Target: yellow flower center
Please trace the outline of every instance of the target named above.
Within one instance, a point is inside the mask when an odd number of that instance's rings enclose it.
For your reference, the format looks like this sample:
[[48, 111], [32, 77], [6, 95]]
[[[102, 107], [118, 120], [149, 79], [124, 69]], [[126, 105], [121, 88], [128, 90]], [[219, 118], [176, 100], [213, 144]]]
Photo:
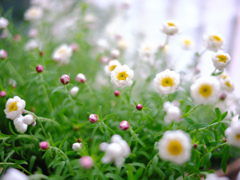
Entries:
[[150, 50], [150, 46], [149, 48], [148, 46], [144, 48], [145, 51], [149, 51]]
[[166, 87], [169, 86], [173, 86], [174, 84], [174, 80], [170, 77], [166, 77], [162, 79], [161, 82], [162, 86]]
[[174, 27], [176, 25], [174, 23], [170, 22], [167, 23], [169, 27]]
[[214, 40], [218, 42], [222, 42], [222, 39], [218, 36], [214, 35], [212, 36], [211, 36]]
[[62, 48], [60, 49], [59, 49], [58, 53], [62, 55], [66, 55], [67, 53], [66, 49]]
[[168, 146], [168, 150], [171, 155], [175, 155], [175, 156], [180, 154], [182, 152], [183, 148], [180, 142], [176, 140], [172, 140], [169, 144]]
[[227, 77], [227, 75], [225, 74], [221, 74], [221, 76], [219, 76], [223, 79], [226, 79]]
[[230, 88], [232, 88], [232, 86], [230, 82], [228, 81], [226, 81], [225, 84], [227, 86]]
[[218, 61], [221, 62], [226, 63], [227, 59], [228, 58], [224, 55], [218, 55], [217, 58], [218, 56]]
[[119, 72], [117, 76], [117, 79], [120, 80], [124, 80], [125, 81], [128, 76], [129, 75], [125, 72], [127, 71], [121, 71], [123, 72]]
[[192, 44], [190, 40], [184, 40], [184, 44], [189, 46], [190, 45]]
[[9, 108], [9, 112], [16, 111], [18, 110], [17, 103], [18, 102], [14, 102], [10, 104]]
[[212, 91], [212, 87], [209, 85], [205, 84], [201, 86], [199, 90], [199, 92], [202, 96], [206, 98], [207, 97], [211, 95]]
[[236, 139], [239, 140], [240, 140], [240, 134], [236, 134]]
[[110, 67], [109, 65], [109, 70], [112, 71], [116, 68], [117, 65], [111, 65]]

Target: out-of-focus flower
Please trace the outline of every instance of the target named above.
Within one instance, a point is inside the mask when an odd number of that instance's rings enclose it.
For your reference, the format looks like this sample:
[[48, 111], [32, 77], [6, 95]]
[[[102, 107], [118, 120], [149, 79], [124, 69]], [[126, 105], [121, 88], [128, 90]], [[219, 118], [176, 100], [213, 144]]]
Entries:
[[129, 128], [129, 124], [128, 121], [122, 121], [121, 123], [120, 121], [119, 127], [123, 130], [125, 131], [126, 130]]
[[190, 38], [187, 37], [183, 38], [181, 42], [183, 49], [188, 50], [192, 48], [194, 44], [193, 45], [193, 40]]
[[70, 90], [70, 94], [73, 96], [76, 96], [77, 92], [78, 94], [79, 88], [80, 87], [75, 86]]
[[166, 113], [165, 118], [164, 116], [164, 121], [168, 124], [172, 122], [173, 121], [177, 121], [177, 122], [181, 120], [181, 110], [178, 106], [174, 105], [174, 101], [173, 103], [171, 103], [168, 101], [166, 102], [165, 102], [163, 106]]
[[120, 51], [117, 49], [113, 49], [113, 51], [112, 49], [110, 53], [112, 58], [114, 59], [119, 57], [120, 55]]
[[14, 37], [14, 41], [19, 42], [21, 41], [21, 35], [20, 34], [16, 34]]
[[217, 79], [213, 77], [200, 77], [200, 78], [196, 80], [194, 84], [191, 85], [190, 90], [191, 96], [196, 104], [210, 104], [214, 103], [218, 100], [220, 87], [219, 83]]
[[93, 114], [89, 115], [89, 121], [92, 123], [94, 123], [98, 121], [98, 116], [96, 114]]
[[17, 82], [14, 80], [10, 78], [8, 82], [9, 85], [12, 85], [13, 90], [15, 87], [16, 89]]
[[104, 51], [108, 49], [109, 48], [109, 44], [107, 40], [105, 39], [98, 39], [97, 41], [97, 45], [100, 51]]
[[227, 141], [228, 144], [231, 145], [238, 147], [240, 147], [240, 121], [232, 121], [231, 125], [225, 130], [225, 133]]
[[77, 74], [77, 75], [75, 79], [77, 82], [84, 83], [86, 80], [86, 76], [84, 74], [81, 73]]
[[63, 85], [65, 85], [69, 83], [70, 79], [71, 78], [67, 75], [65, 74], [61, 76], [60, 80]]
[[234, 89], [234, 85], [232, 81], [231, 82], [230, 78], [225, 78], [227, 79], [220, 79], [221, 88], [224, 90], [226, 90], [228, 92], [232, 92]]
[[111, 76], [111, 72], [118, 66], [121, 66], [120, 62], [117, 60], [112, 60], [112, 62], [111, 60], [107, 66], [106, 65], [104, 69], [106, 74], [106, 75]]
[[204, 42], [204, 46], [208, 49], [216, 52], [221, 49], [223, 48], [224, 41], [222, 37], [220, 36], [222, 35], [216, 34], [205, 34], [203, 37]]
[[220, 177], [215, 174], [208, 174], [205, 180], [229, 180], [229, 178], [225, 177]]
[[179, 32], [179, 28], [178, 23], [177, 23], [173, 21], [168, 21], [164, 23], [161, 30], [162, 32], [168, 35], [174, 35], [178, 33]]
[[38, 48], [39, 47], [39, 43], [34, 39], [32, 39], [28, 41], [25, 45], [25, 50], [30, 51], [32, 51]]
[[240, 115], [240, 102], [239, 100], [236, 104], [236, 109], [235, 107], [236, 113]]
[[54, 2], [51, 4], [51, 0], [32, 0], [30, 1], [32, 6], [37, 6], [42, 8], [48, 10], [52, 7], [52, 4], [54, 4]]
[[117, 46], [121, 49], [125, 50], [129, 48], [130, 46], [130, 42], [123, 38], [122, 38], [117, 41]]
[[100, 62], [103, 63], [109, 63], [110, 59], [110, 58], [106, 56], [102, 56], [100, 59]]
[[132, 70], [126, 65], [122, 65], [124, 66], [117, 66], [111, 73], [111, 80], [112, 84], [113, 84], [117, 87], [119, 87], [123, 88], [127, 86], [131, 86], [133, 82], [132, 83], [133, 76], [134, 78], [134, 74], [133, 70]]
[[0, 59], [3, 60], [7, 59], [8, 54], [7, 53], [4, 49], [0, 49]]
[[137, 104], [136, 107], [137, 110], [141, 111], [143, 107], [142, 104]]
[[212, 59], [215, 69], [216, 68], [221, 71], [230, 63], [231, 59], [229, 55], [229, 54], [222, 52], [224, 51], [219, 50], [218, 52], [213, 54]]
[[18, 116], [18, 117], [14, 119], [14, 123], [15, 127], [18, 132], [23, 133], [27, 131], [27, 129], [28, 125], [23, 122], [23, 116], [22, 115]]
[[114, 161], [115, 165], [118, 166], [122, 166], [125, 160], [129, 155], [131, 150], [127, 142], [125, 140], [121, 139], [123, 138], [119, 135], [116, 134], [111, 137], [111, 144], [105, 143], [105, 142], [100, 144], [100, 150], [105, 152], [105, 154], [103, 158], [102, 159], [102, 163], [108, 163]]
[[34, 28], [33, 28], [29, 30], [28, 35], [30, 38], [37, 38], [38, 36], [38, 30]]
[[43, 16], [43, 12], [42, 8], [35, 6], [31, 7], [24, 13], [24, 19], [27, 21], [33, 21], [40, 20]]
[[82, 144], [80, 143], [75, 143], [72, 145], [72, 149], [75, 151], [77, 151], [81, 149], [82, 148]]
[[79, 45], [76, 43], [71, 43], [70, 46], [71, 47], [73, 52], [75, 52], [79, 50]]
[[43, 72], [44, 69], [42, 65], [38, 65], [36, 68], [36, 71], [39, 73]]
[[94, 24], [96, 21], [96, 16], [92, 14], [86, 14], [84, 18], [84, 22], [87, 24]]
[[13, 168], [9, 168], [3, 175], [1, 179], [2, 180], [29, 180], [29, 178], [23, 173], [18, 170]]
[[222, 79], [223, 80], [229, 77], [227, 73], [226, 72], [222, 72], [224, 73], [221, 73], [221, 75], [217, 77], [221, 80]]
[[174, 71], [169, 71], [171, 70], [167, 69], [165, 71], [158, 73], [154, 79], [154, 83], [157, 90], [159, 92], [164, 95], [172, 93], [174, 93], [177, 89], [180, 82], [180, 75]]
[[57, 62], [61, 64], [68, 64], [70, 61], [70, 59], [72, 55], [72, 48], [66, 44], [62, 44], [64, 45], [61, 45], [55, 49], [53, 53], [52, 58], [55, 62]]
[[34, 123], [36, 119], [33, 115], [29, 114], [28, 114], [24, 116], [22, 120], [24, 121], [22, 122], [26, 124], [29, 125]]
[[191, 155], [191, 148], [192, 148], [190, 136], [186, 133], [181, 130], [172, 131], [170, 130], [164, 133], [162, 138], [159, 142], [158, 147], [159, 145], [159, 154], [160, 158], [166, 161], [170, 161], [180, 165], [186, 162], [190, 159]]
[[141, 44], [141, 45], [139, 49], [139, 52], [140, 56], [147, 57], [148, 57], [148, 58], [156, 52], [156, 49], [153, 44], [148, 43], [145, 43]]
[[3, 29], [7, 27], [9, 23], [8, 20], [3, 17], [0, 17], [0, 29]]
[[115, 91], [114, 94], [115, 96], [119, 96], [120, 94], [120, 92], [119, 91]]
[[49, 147], [50, 146], [48, 142], [44, 141], [43, 141], [39, 143], [39, 147], [43, 150], [47, 150]]
[[79, 162], [80, 164], [83, 168], [88, 169], [92, 167], [93, 165], [93, 161], [92, 157], [88, 156], [84, 156], [80, 158]]
[[225, 100], [227, 96], [228, 95], [224, 92], [221, 92], [219, 97], [221, 100]]
[[1, 92], [0, 90], [0, 97], [5, 97], [6, 96], [6, 92], [2, 90]]
[[6, 117], [13, 120], [16, 119], [16, 118], [21, 116], [24, 110], [26, 103], [26, 102], [17, 96], [14, 96], [14, 97], [7, 100], [6, 105], [6, 109], [4, 111], [6, 115]]

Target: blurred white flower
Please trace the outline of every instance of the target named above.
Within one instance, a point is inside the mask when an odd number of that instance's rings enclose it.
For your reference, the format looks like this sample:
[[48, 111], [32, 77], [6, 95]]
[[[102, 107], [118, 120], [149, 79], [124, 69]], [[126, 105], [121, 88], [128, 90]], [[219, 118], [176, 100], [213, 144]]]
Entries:
[[109, 48], [109, 44], [107, 40], [105, 39], [98, 39], [97, 42], [98, 49], [101, 51], [104, 51], [108, 49]]
[[0, 49], [0, 58], [1, 60], [5, 60], [7, 58], [8, 54], [7, 53], [4, 49]]
[[117, 66], [111, 73], [111, 83], [115, 85], [116, 87], [120, 87], [123, 88], [127, 86], [131, 86], [133, 82], [132, 81], [132, 80], [134, 76], [134, 71], [127, 66], [128, 65], [124, 65], [122, 66]]
[[81, 73], [77, 74], [77, 75], [75, 79], [77, 82], [84, 83], [86, 80], [86, 76], [84, 74]]
[[25, 45], [25, 50], [28, 51], [32, 51], [38, 48], [39, 48], [39, 43], [34, 39], [30, 39]]
[[17, 96], [12, 97], [14, 98], [9, 98], [6, 103], [6, 109], [4, 111], [6, 115], [6, 117], [13, 120], [22, 115], [23, 112], [26, 104], [26, 102]]
[[16, 88], [17, 82], [13, 79], [10, 78], [8, 82], [9, 85], [12, 85], [12, 88]]
[[0, 17], [0, 29], [3, 29], [7, 27], [9, 23], [8, 20], [3, 17]]
[[229, 178], [225, 177], [220, 177], [215, 174], [208, 174], [205, 180], [229, 180]]
[[27, 21], [33, 21], [40, 20], [43, 16], [43, 12], [42, 8], [35, 6], [31, 7], [24, 13], [24, 19]]
[[49, 10], [50, 9], [53, 2], [50, 1], [52, 0], [31, 0], [30, 2], [32, 6], [38, 6], [44, 9]]
[[191, 49], [194, 45], [193, 40], [192, 39], [188, 37], [183, 37], [185, 38], [182, 38], [181, 42], [183, 49], [187, 50]]
[[174, 35], [179, 32], [179, 28], [178, 23], [172, 21], [168, 21], [164, 23], [161, 30], [162, 32], [168, 35]]
[[231, 125], [225, 130], [225, 133], [227, 141], [228, 144], [231, 145], [238, 147], [240, 147], [240, 122], [239, 120], [237, 121], [232, 121]]
[[118, 66], [121, 66], [120, 62], [117, 60], [112, 60], [112, 62], [111, 60], [107, 66], [106, 65], [104, 69], [106, 74], [106, 75], [111, 76], [111, 72]]
[[1, 179], [2, 180], [29, 180], [29, 179], [25, 174], [18, 170], [13, 168], [9, 168], [3, 175]]
[[237, 114], [240, 115], [240, 102], [239, 100], [236, 104], [236, 108], [235, 109]]
[[167, 69], [165, 71], [158, 73], [154, 79], [154, 83], [157, 90], [159, 92], [164, 95], [174, 93], [177, 89], [180, 82], [180, 75], [174, 71], [169, 71], [171, 70]]
[[80, 87], [75, 86], [70, 90], [70, 94], [73, 96], [76, 96], [77, 92], [78, 94], [79, 88]]
[[63, 44], [61, 45], [55, 49], [52, 55], [52, 59], [56, 62], [60, 63], [61, 64], [68, 64], [70, 61], [70, 59], [72, 55], [72, 48], [66, 44]]
[[24, 116], [22, 120], [24, 121], [22, 122], [26, 124], [29, 125], [34, 123], [36, 119], [33, 115], [29, 114], [28, 114]]
[[105, 142], [100, 144], [100, 150], [105, 152], [105, 154], [103, 158], [102, 159], [102, 163], [109, 163], [113, 161], [114, 161], [115, 165], [118, 166], [122, 166], [125, 160], [129, 155], [131, 150], [127, 142], [125, 140], [121, 139], [123, 138], [119, 135], [116, 134], [111, 137], [111, 144], [105, 143]]
[[86, 14], [84, 18], [84, 22], [88, 24], [92, 24], [96, 22], [96, 16], [92, 14]]
[[154, 45], [150, 43], [146, 43], [146, 42], [142, 44], [141, 45], [139, 49], [139, 52], [140, 56], [147, 57], [149, 58], [152, 54], [153, 56], [156, 51], [156, 47], [154, 47]]
[[196, 80], [194, 84], [191, 85], [190, 90], [191, 96], [196, 104], [210, 104], [214, 103], [218, 100], [220, 87], [218, 80], [214, 77], [200, 77], [200, 78]]
[[31, 28], [28, 33], [28, 36], [31, 38], [37, 38], [38, 36], [38, 30], [34, 28]]
[[117, 49], [113, 49], [112, 51], [111, 49], [110, 55], [111, 53], [111, 57], [115, 59], [116, 57], [117, 59], [120, 55], [120, 51]]
[[72, 149], [75, 151], [77, 151], [81, 149], [82, 148], [82, 144], [80, 143], [75, 143], [72, 145]]
[[117, 46], [121, 49], [125, 50], [129, 48], [130, 46], [130, 42], [127, 40], [123, 38], [120, 38], [117, 42]]
[[169, 124], [173, 121], [177, 121], [177, 122], [181, 120], [181, 109], [173, 103], [172, 103], [168, 101], [166, 102], [165, 102], [163, 106], [166, 113], [165, 118], [164, 116], [164, 121], [168, 124]]
[[218, 53], [214, 53], [212, 57], [212, 62], [213, 60], [214, 67], [221, 71], [230, 63], [231, 59], [229, 55], [229, 54], [222, 52], [224, 51], [219, 50], [219, 51], [216, 52]]
[[159, 154], [160, 158], [166, 161], [170, 161], [180, 165], [186, 162], [190, 159], [191, 155], [191, 148], [192, 148], [190, 136], [186, 133], [181, 130], [172, 131], [170, 130], [164, 133], [162, 139], [160, 140], [158, 145], [159, 149]]
[[221, 88], [226, 91], [228, 92], [232, 92], [234, 90], [234, 86], [233, 82], [229, 79], [231, 78], [227, 78], [225, 79], [220, 79]]
[[222, 37], [220, 36], [222, 35], [216, 34], [205, 34], [203, 37], [204, 42], [204, 46], [208, 49], [216, 52], [221, 49], [223, 48], [224, 41]]
[[28, 125], [23, 122], [23, 117], [21, 114], [20, 116], [15, 119], [14, 118], [14, 123], [15, 127], [18, 132], [23, 133], [27, 131], [27, 129]]

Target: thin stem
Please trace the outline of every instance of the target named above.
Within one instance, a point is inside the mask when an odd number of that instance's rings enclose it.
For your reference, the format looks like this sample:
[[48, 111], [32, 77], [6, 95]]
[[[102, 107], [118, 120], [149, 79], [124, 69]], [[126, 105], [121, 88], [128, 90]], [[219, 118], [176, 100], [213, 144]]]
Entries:
[[51, 113], [53, 113], [53, 109], [48, 95], [44, 84], [43, 82], [44, 80], [42, 74], [40, 74], [41, 79], [42, 83], [42, 87], [46, 97], [47, 97], [47, 102], [50, 109]]
[[215, 70], [210, 74], [213, 75], [214, 75], [217, 70], [217, 68], [215, 68]]
[[158, 154], [154, 155], [152, 159], [151, 159], [147, 165], [147, 166], [144, 172], [144, 177], [146, 174], [148, 169], [152, 162], [154, 158], [154, 157]]
[[7, 65], [9, 66], [10, 70], [11, 72], [11, 70], [15, 73], [19, 80], [21, 84], [24, 83], [24, 79], [22, 77], [14, 67], [14, 65], [13, 67], [10, 61], [8, 61]]
[[219, 145], [213, 148], [212, 151], [213, 151], [218, 148], [222, 146], [227, 145], [227, 142], [224, 143]]
[[76, 109], [76, 105], [71, 96], [66, 86], [64, 84], [64, 87], [69, 97], [69, 98], [73, 104]]
[[48, 137], [43, 126], [41, 121], [39, 121], [39, 123], [43, 132], [43, 133], [46, 137], [47, 139]]

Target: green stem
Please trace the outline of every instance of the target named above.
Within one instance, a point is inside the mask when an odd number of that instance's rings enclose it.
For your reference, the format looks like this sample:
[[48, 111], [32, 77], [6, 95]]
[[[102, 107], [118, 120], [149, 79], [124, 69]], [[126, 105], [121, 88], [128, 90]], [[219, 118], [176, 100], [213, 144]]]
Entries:
[[43, 82], [44, 80], [42, 74], [40, 74], [41, 79], [42, 83], [42, 87], [45, 95], [47, 98], [47, 102], [50, 109], [51, 113], [53, 113], [53, 109], [48, 95], [44, 84]]
[[24, 83], [24, 79], [23, 78], [14, 67], [14, 65], [13, 67], [11, 63], [9, 60], [7, 64], [9, 67], [11, 72], [12, 71], [15, 73], [19, 80], [22, 85]]
[[41, 121], [39, 121], [39, 123], [43, 132], [43, 133], [46, 137], [47, 139], [48, 137], [43, 126]]
[[212, 151], [213, 151], [218, 148], [222, 146], [227, 145], [227, 142], [224, 143], [219, 145], [213, 148]]
[[144, 175], [142, 176], [145, 176], [149, 167], [151, 164], [154, 158], [157, 154], [153, 156], [153, 157], [149, 162], [146, 167], [145, 172], [144, 170]]
[[217, 122], [215, 123], [214, 123], [206, 127], [198, 129], [195, 129], [189, 132], [189, 134], [194, 132], [197, 131], [201, 131], [208, 128], [213, 126], [221, 122]]

